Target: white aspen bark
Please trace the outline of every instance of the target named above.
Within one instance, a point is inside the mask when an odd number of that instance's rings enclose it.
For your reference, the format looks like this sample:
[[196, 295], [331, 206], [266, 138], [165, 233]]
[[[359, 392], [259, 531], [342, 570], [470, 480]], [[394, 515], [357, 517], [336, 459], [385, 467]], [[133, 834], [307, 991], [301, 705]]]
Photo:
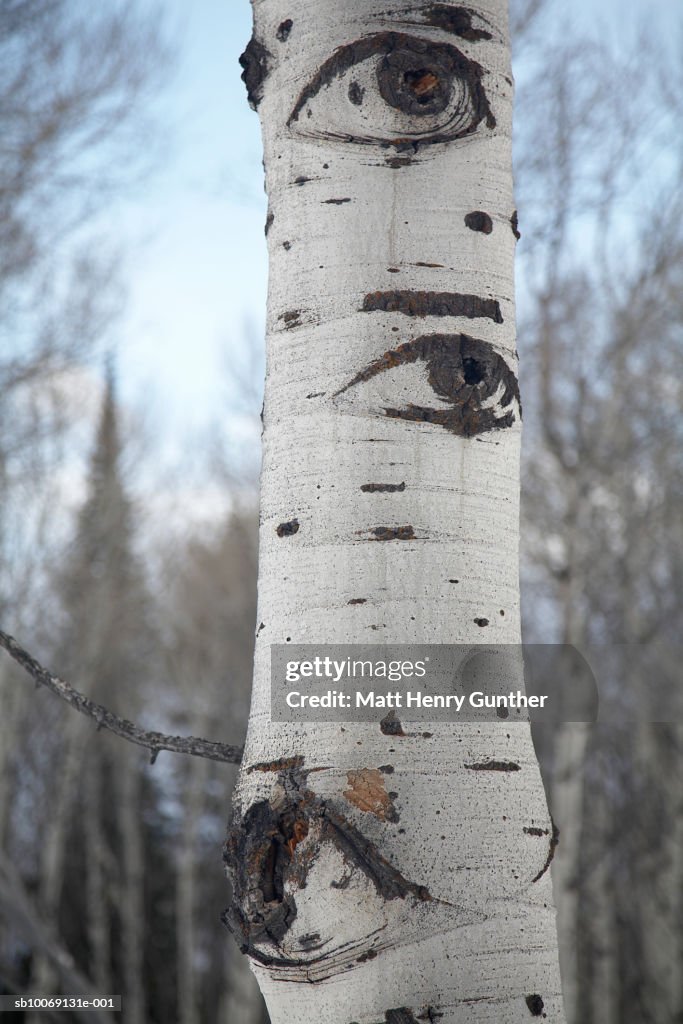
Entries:
[[[516, 381], [513, 270], [515, 233], [510, 151], [512, 87], [505, 0], [482, 0], [467, 8], [408, 0], [314, 0], [291, 6], [281, 0], [255, 0], [255, 34], [243, 58], [247, 85], [263, 120], [270, 266], [261, 510], [258, 629], [250, 726], [226, 854], [235, 892], [229, 922], [250, 956], [274, 1024], [414, 1024], [418, 1021], [521, 1023], [536, 1017], [563, 1021], [549, 865], [555, 840], [527, 725], [402, 722], [391, 731], [369, 724], [273, 723], [270, 712], [270, 645], [276, 643], [519, 643], [518, 524], [520, 410]], [[372, 790], [369, 809], [353, 798], [353, 778]]]

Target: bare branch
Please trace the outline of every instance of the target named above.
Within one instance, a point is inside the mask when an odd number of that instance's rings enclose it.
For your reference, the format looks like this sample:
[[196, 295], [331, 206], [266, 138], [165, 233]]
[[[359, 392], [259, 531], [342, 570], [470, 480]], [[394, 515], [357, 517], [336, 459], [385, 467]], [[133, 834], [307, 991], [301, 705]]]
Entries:
[[153, 731], [144, 730], [135, 724], [116, 715], [103, 706], [91, 700], [77, 690], [72, 685], [49, 672], [10, 636], [0, 630], [0, 646], [40, 685], [44, 686], [81, 713], [95, 720], [99, 729], [103, 728], [133, 743], [151, 750], [151, 763], [155, 761], [160, 751], [164, 750], [201, 757], [226, 763], [239, 764], [244, 750], [240, 747], [195, 737], [172, 736]]

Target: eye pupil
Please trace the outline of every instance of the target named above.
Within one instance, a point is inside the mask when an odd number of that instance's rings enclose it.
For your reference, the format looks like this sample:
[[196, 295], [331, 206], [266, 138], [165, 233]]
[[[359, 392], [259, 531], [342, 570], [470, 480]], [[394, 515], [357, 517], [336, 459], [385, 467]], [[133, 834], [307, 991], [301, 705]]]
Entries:
[[388, 53], [378, 66], [377, 75], [380, 94], [389, 105], [407, 114], [422, 116], [439, 114], [446, 109], [451, 98], [455, 76], [447, 61], [423, 52], [417, 52], [406, 44]]
[[465, 384], [472, 386], [476, 386], [484, 381], [486, 374], [485, 368], [477, 359], [470, 357], [463, 358], [463, 373]]
[[409, 89], [413, 92], [418, 102], [422, 103], [426, 103], [431, 100], [439, 86], [439, 78], [429, 69], [422, 68], [418, 70], [410, 70], [405, 72], [404, 76], [404, 80]]

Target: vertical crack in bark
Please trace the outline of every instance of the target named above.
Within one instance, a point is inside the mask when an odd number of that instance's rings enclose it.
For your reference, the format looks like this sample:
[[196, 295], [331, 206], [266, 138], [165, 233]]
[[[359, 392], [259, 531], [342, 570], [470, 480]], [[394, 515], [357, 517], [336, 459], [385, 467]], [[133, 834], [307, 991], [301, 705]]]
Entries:
[[514, 402], [521, 417], [521, 403], [517, 378], [505, 361], [489, 343], [463, 334], [448, 335], [434, 334], [419, 337], [385, 353], [361, 371], [336, 393], [335, 397], [354, 387], [398, 366], [425, 361], [428, 371], [428, 381], [438, 398], [449, 403], [450, 408], [431, 408], [410, 403], [402, 408], [385, 407], [383, 411], [388, 417], [438, 425], [459, 436], [470, 437], [492, 430], [510, 427], [515, 421], [514, 410], [502, 411]]

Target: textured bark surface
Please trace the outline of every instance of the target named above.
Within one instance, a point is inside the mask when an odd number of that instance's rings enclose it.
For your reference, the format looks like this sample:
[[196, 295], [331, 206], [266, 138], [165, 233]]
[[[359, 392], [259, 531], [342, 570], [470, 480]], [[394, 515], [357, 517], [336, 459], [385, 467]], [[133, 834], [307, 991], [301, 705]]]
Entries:
[[518, 518], [520, 409], [514, 331], [511, 133], [512, 94], [505, 0], [489, 0], [467, 7], [410, 1], [256, 0], [249, 86], [262, 119], [269, 209], [270, 270], [261, 511], [259, 609], [250, 729], [225, 855], [235, 894], [227, 919], [243, 950], [250, 955], [274, 1024], [413, 1024], [417, 1021], [521, 1023], [535, 1017], [563, 1021], [549, 865], [556, 840], [526, 725], [415, 723], [379, 712], [376, 724], [273, 724], [270, 717], [270, 645], [274, 643], [515, 643], [519, 641]]

